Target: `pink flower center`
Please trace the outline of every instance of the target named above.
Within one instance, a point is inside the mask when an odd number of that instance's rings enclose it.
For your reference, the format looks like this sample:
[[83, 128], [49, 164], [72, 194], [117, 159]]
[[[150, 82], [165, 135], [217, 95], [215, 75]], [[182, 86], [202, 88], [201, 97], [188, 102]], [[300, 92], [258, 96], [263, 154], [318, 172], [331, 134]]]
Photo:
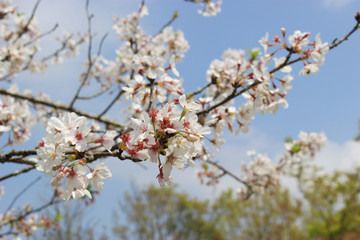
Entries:
[[83, 139], [82, 133], [77, 132], [75, 136], [75, 138], [79, 141]]

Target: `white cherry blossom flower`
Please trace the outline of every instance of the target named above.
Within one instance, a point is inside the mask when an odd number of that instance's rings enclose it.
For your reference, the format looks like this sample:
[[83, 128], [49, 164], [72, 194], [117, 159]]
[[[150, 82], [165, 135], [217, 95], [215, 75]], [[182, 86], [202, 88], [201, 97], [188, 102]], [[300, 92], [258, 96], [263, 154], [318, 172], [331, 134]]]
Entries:
[[193, 100], [188, 100], [186, 99], [186, 95], [181, 95], [179, 99], [179, 102], [182, 107], [183, 107], [184, 111], [191, 111], [189, 112], [194, 111], [201, 110], [201, 105], [192, 101]]
[[317, 64], [307, 64], [304, 68], [299, 71], [299, 76], [304, 75], [309, 77], [311, 73], [312, 74], [316, 74], [319, 70], [319, 68]]
[[112, 174], [105, 163], [99, 163], [101, 164], [97, 164], [91, 173], [87, 174], [86, 178], [87, 177], [90, 180], [92, 185], [94, 188], [94, 189], [98, 191], [103, 190], [104, 186], [103, 179], [106, 178], [111, 178]]

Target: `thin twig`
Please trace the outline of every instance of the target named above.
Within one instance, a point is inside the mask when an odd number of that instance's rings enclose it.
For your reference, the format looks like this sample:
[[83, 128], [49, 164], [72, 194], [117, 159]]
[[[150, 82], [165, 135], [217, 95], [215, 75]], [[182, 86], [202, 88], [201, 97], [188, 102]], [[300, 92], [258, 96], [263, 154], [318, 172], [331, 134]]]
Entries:
[[93, 16], [89, 14], [89, 0], [87, 0], [86, 3], [86, 7], [85, 7], [88, 25], [89, 44], [88, 45], [88, 66], [86, 74], [75, 94], [70, 104], [71, 109], [72, 108], [76, 100], [77, 100], [81, 90], [85, 84], [88, 79], [91, 69], [93, 65], [93, 62], [91, 57], [92, 43], [91, 24], [91, 20]]
[[203, 161], [206, 163], [211, 163], [209, 164], [213, 165], [222, 171], [223, 171], [223, 173], [228, 175], [237, 181], [247, 186], [248, 187], [250, 187], [248, 183], [247, 182], [242, 180], [238, 177], [229, 171], [228, 170], [217, 163], [213, 161], [209, 160]]
[[110, 110], [110, 109], [120, 97], [125, 91], [124, 90], [120, 90], [116, 96], [110, 103], [97, 117], [100, 118]]
[[211, 81], [210, 83], [209, 83], [201, 88], [195, 91], [188, 94], [187, 95], [191, 97], [201, 93], [202, 92], [213, 84]]
[[28, 42], [23, 45], [26, 46], [27, 46], [33, 43], [39, 39], [47, 35], [50, 35], [52, 33], [58, 28], [59, 24], [57, 23], [56, 23], [53, 28], [46, 32], [41, 34], [35, 38]]
[[139, 8], [138, 12], [141, 13], [142, 10], [145, 5], [145, 0], [142, 0], [142, 1]]
[[38, 0], [35, 5], [33, 9], [30, 17], [28, 21], [24, 27], [21, 32], [20, 31], [17, 37], [14, 41], [14, 43], [21, 38], [21, 37], [24, 33], [28, 31], [28, 28], [35, 15], [35, 13], [41, 0]]
[[360, 28], [360, 23], [357, 23], [350, 32], [341, 39], [338, 41], [337, 42], [335, 38], [334, 42], [329, 46], [329, 49], [332, 49], [336, 47], [340, 44], [346, 40], [348, 40], [348, 39], [354, 32]]
[[[209, 113], [209, 112], [218, 107], [222, 105], [240, 95], [252, 88], [263, 82], [256, 80], [255, 81], [255, 82], [248, 86], [237, 92], [234, 92], [227, 97], [223, 100], [216, 104], [202, 111], [198, 112], [197, 111], [197, 115], [201, 115]], [[275, 68], [269, 71], [270, 74], [274, 73], [286, 66], [292, 65], [293, 64], [304, 59], [304, 57], [299, 57], [293, 60], [289, 61], [291, 56], [294, 52], [290, 50], [285, 60], [282, 64]], [[336, 42], [333, 42], [329, 47], [330, 50], [342, 43], [343, 41], [347, 40], [349, 36], [351, 36], [354, 32], [360, 28], [360, 24], [358, 23], [357, 23], [348, 34], [347, 34], [340, 40]]]
[[30, 96], [26, 94], [10, 92], [5, 89], [1, 88], [0, 89], [0, 94], [9, 96], [13, 97], [17, 99], [27, 100], [35, 104], [40, 104], [45, 106], [50, 107], [56, 110], [62, 110], [70, 112], [73, 112], [81, 116], [96, 120], [97, 121], [105, 124], [110, 125], [124, 129], [126, 129], [129, 127], [126, 125], [118, 122], [118, 121], [106, 118], [103, 118], [100, 116], [83, 111], [72, 108], [68, 105], [63, 104], [41, 99], [38, 99], [34, 97]]
[[172, 17], [167, 23], [163, 25], [161, 29], [155, 34], [150, 38], [153, 38], [162, 33], [166, 27], [170, 26], [176, 19], [178, 15], [178, 12], [175, 12]]
[[149, 104], [147, 110], [147, 112], [149, 112], [151, 108], [152, 104], [152, 98], [154, 87], [154, 85], [155, 79], [149, 79], [150, 83], [150, 89], [149, 100]]
[[22, 189], [14, 198], [10, 204], [5, 212], [5, 214], [9, 211], [21, 195], [22, 195], [28, 190], [37, 182], [41, 179], [42, 176], [39, 176], [36, 178]]
[[86, 96], [78, 96], [78, 99], [87, 100], [89, 100], [99, 96], [108, 91], [112, 86], [109, 86], [104, 89], [92, 95]]
[[[22, 219], [23, 219], [29, 215], [34, 213], [39, 212], [50, 206], [54, 204], [57, 204], [64, 201], [58, 200], [56, 200], [57, 196], [55, 191], [54, 194], [52, 198], [51, 198], [49, 202], [37, 208], [27, 212], [19, 216], [15, 219], [9, 219], [11, 220], [7, 222], [3, 222], [0, 224], [0, 228], [6, 225], [15, 221], [19, 221]], [[0, 233], [0, 238], [6, 235], [16, 234], [17, 233], [12, 231], [13, 227], [13, 226], [11, 223], [10, 230], [4, 233]]]
[[[65, 39], [65, 40], [59, 48], [52, 53], [47, 56], [43, 57], [40, 61], [40, 62], [44, 62], [43, 63], [47, 61], [55, 56], [58, 56], [64, 49], [65, 51], [67, 40], [71, 38], [71, 36]], [[18, 73], [22, 72], [28, 69], [33, 58], [34, 58], [34, 54], [25, 65]], [[8, 74], [0, 78], [0, 81], [8, 81], [11, 79], [7, 79], [12, 75], [10, 74]], [[84, 41], [82, 40], [80, 40], [76, 43], [79, 44]]]
[[25, 168], [21, 170], [19, 170], [9, 174], [2, 177], [0, 177], [0, 182], [4, 181], [5, 180], [14, 176], [21, 175], [19, 174], [25, 173], [33, 169], [35, 169], [35, 166], [31, 166], [26, 168]]

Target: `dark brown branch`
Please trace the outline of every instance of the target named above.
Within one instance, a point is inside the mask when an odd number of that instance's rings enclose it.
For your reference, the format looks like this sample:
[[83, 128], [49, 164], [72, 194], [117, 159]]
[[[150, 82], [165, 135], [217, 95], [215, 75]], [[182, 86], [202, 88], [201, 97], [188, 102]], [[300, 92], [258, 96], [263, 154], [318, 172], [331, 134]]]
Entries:
[[106, 91], [110, 89], [111, 86], [108, 87], [92, 95], [88, 96], [78, 96], [78, 99], [87, 100], [89, 100], [97, 97], [101, 95], [106, 92]]
[[19, 170], [9, 174], [2, 177], [0, 177], [0, 182], [1, 182], [9, 178], [19, 175], [23, 173], [25, 173], [33, 169], [35, 169], [35, 166], [32, 166], [25, 168], [21, 170]]
[[110, 110], [110, 109], [120, 97], [125, 91], [121, 90], [119, 90], [118, 94], [116, 96], [110, 103], [97, 117], [100, 118]]
[[[0, 178], [0, 182], [7, 179], [21, 174], [29, 171], [35, 168], [38, 161], [37, 159], [30, 159], [25, 156], [36, 155], [36, 150], [12, 150], [12, 151], [3, 155], [0, 155], [0, 163], [13, 163], [30, 165], [30, 167], [25, 168], [21, 170], [11, 173]], [[130, 156], [122, 155], [122, 151], [120, 152], [112, 152], [104, 151], [102, 152], [87, 152], [82, 156], [86, 161], [86, 162], [90, 163], [102, 158], [113, 157], [117, 158], [122, 161], [127, 160], [134, 162], [143, 162], [143, 160], [137, 158], [133, 158]], [[72, 152], [68, 154], [73, 154], [76, 152]]]
[[214, 166], [221, 170], [224, 174], [228, 175], [237, 181], [245, 185], [249, 188], [250, 187], [248, 183], [247, 182], [242, 180], [238, 177], [229, 171], [228, 170], [217, 163], [213, 161], [209, 160], [207, 160], [203, 162], [209, 163]]
[[22, 195], [29, 189], [37, 182], [41, 179], [42, 176], [39, 176], [36, 178], [22, 189], [14, 198], [10, 204], [5, 212], [6, 213], [10, 210], [20, 196]]
[[0, 155], [0, 163], [4, 163], [6, 162], [13, 163], [30, 165], [33, 167], [37, 164], [38, 160], [26, 158], [27, 156], [36, 155], [36, 150], [13, 150], [3, 155]]
[[4, 163], [6, 162], [11, 163], [23, 164], [35, 166], [38, 162], [37, 160], [33, 159], [31, 159], [23, 157], [18, 157], [16, 158], [12, 158], [8, 160], [3, 160], [5, 161], [1, 163]]
[[152, 100], [154, 88], [154, 85], [155, 79], [149, 79], [150, 83], [150, 91], [149, 100], [149, 104], [147, 108], [147, 112], [149, 112], [151, 108], [152, 104]]
[[[58, 56], [64, 49], [65, 51], [65, 49], [67, 45], [67, 41], [72, 37], [71, 35], [69, 36], [64, 40], [59, 48], [52, 53], [45, 57], [44, 57], [39, 61], [44, 62], [45, 62], [55, 56]], [[84, 41], [83, 40], [83, 39], [81, 39], [76, 43], [79, 44]], [[23, 70], [25, 70], [24, 68]]]
[[201, 88], [195, 91], [188, 94], [186, 95], [190, 98], [198, 94], [199, 94], [209, 87], [214, 83], [211, 82]]
[[329, 47], [329, 49], [332, 49], [336, 47], [340, 44], [346, 40], [348, 40], [348, 39], [354, 32], [360, 28], [360, 23], [357, 23], [350, 32], [341, 39], [337, 41], [336, 42], [336, 38], [333, 42]]
[[37, 208], [30, 211], [24, 213], [24, 214], [17, 216], [17, 218], [15, 219], [11, 219], [11, 220], [7, 222], [2, 222], [4, 223], [0, 224], [0, 227], [2, 227], [8, 224], [11, 224], [10, 229], [10, 230], [4, 233], [0, 233], [0, 238], [7, 235], [17, 234], [17, 232], [13, 232], [13, 227], [11, 223], [14, 222], [19, 221], [23, 219], [29, 215], [34, 213], [39, 212], [43, 210], [52, 205], [57, 204], [64, 201], [58, 200], [56, 200], [56, 191], [53, 196], [48, 203], [45, 204]]
[[1, 95], [5, 95], [13, 97], [17, 99], [27, 100], [32, 103], [36, 104], [40, 104], [45, 106], [50, 107], [56, 110], [61, 110], [71, 112], [73, 112], [81, 116], [83, 116], [111, 126], [118, 127], [123, 129], [127, 129], [129, 127], [124, 124], [122, 124], [115, 120], [113, 120], [106, 118], [102, 118], [102, 116], [98, 116], [94, 114], [72, 108], [70, 106], [59, 103], [57, 103], [50, 101], [35, 98], [31, 96], [24, 94], [20, 93], [16, 93], [10, 92], [2, 88], [0, 88], [0, 93]]
[[75, 94], [75, 95], [70, 104], [71, 109], [72, 108], [79, 95], [81, 90], [85, 84], [88, 79], [90, 72], [94, 62], [92, 61], [91, 57], [92, 43], [91, 24], [91, 20], [93, 16], [94, 15], [90, 15], [89, 10], [89, 0], [87, 0], [85, 10], [86, 8], [86, 13], [88, 25], [89, 44], [88, 47], [88, 66], [86, 74]]
[[[218, 107], [222, 105], [236, 97], [242, 94], [252, 88], [256, 86], [262, 82], [258, 80], [255, 80], [255, 82], [248, 86], [237, 92], [235, 91], [223, 100], [216, 104], [210, 107], [209, 108], [199, 112], [197, 112], [197, 115], [201, 115], [209, 113], [209, 112]], [[234, 90], [236, 90], [235, 88]]]
[[28, 28], [35, 15], [35, 13], [37, 9], [38, 5], [39, 5], [41, 0], [38, 0], [35, 5], [33, 9], [30, 17], [28, 21], [24, 27], [21, 32], [19, 32], [17, 37], [14, 41], [14, 43], [19, 39], [21, 38], [24, 33], [28, 31]]
[[[64, 40], [66, 41], [63, 41], [61, 47], [60, 47], [52, 53], [45, 57], [44, 57], [39, 61], [41, 62], [45, 62], [54, 57], [59, 55], [65, 49], [67, 45], [67, 40], [71, 38], [71, 36], [69, 36], [69, 37]], [[33, 55], [20, 71], [18, 71], [19, 73], [24, 71], [28, 69], [34, 57]], [[9, 80], [10, 74], [8, 74], [0, 78], [0, 81], [7, 81]], [[75, 44], [79, 44], [83, 42], [83, 39], [81, 39]], [[31, 43], [30, 41], [29, 44]]]
[[52, 33], [58, 28], [59, 24], [56, 23], [53, 28], [46, 32], [41, 34], [35, 38], [28, 42], [23, 45], [26, 46], [27, 46], [33, 43], [39, 39], [47, 35], [50, 35]]
[[12, 157], [15, 156], [20, 156], [24, 157], [34, 155], [36, 155], [36, 150], [13, 150], [7, 153], [2, 156], [0, 154], [0, 161], [1, 163], [3, 159], [7, 159]]
[[143, 160], [137, 158], [133, 158], [130, 156], [122, 155], [121, 152], [113, 152], [103, 151], [105, 152], [89, 153], [85, 156], [85, 160], [89, 163], [93, 162], [98, 159], [102, 158], [111, 157], [115, 157], [119, 159], [120, 160], [129, 160], [133, 162], [143, 162]]
[[178, 16], [178, 12], [176, 11], [173, 15], [171, 19], [165, 24], [162, 27], [156, 34], [151, 37], [153, 38], [162, 33], [166, 27], [170, 26], [177, 18]]
[[[287, 51], [289, 51], [287, 56], [286, 57], [284, 62], [277, 67], [269, 71], [269, 74], [271, 74], [278, 71], [284, 67], [289, 65], [291, 64], [293, 64], [289, 62], [290, 58], [294, 52], [293, 53], [293, 48], [291, 48]], [[300, 61], [302, 58], [299, 57], [297, 61]]]
[[142, 0], [142, 1], [139, 8], [138, 12], [141, 13], [142, 10], [145, 5], [145, 0]]
[[[235, 91], [223, 100], [216, 104], [204, 110], [197, 113], [197, 115], [201, 115], [209, 113], [209, 112], [218, 107], [224, 104], [254, 87], [261, 83], [262, 82], [258, 80], [254, 80], [256, 81], [252, 84], [248, 86], [237, 92]], [[286, 66], [292, 65], [293, 64], [304, 59], [304, 57], [299, 57], [293, 60], [289, 61], [291, 56], [294, 52], [290, 49], [285, 61], [282, 64], [275, 68], [269, 71], [270, 74], [274, 73]], [[329, 47], [330, 50], [337, 46], [343, 42], [348, 39], [348, 37], [352, 35], [354, 32], [360, 28], [360, 23], [357, 23], [349, 33], [345, 35], [342, 39], [338, 41], [334, 41]], [[236, 88], [241, 87], [239, 86], [233, 89], [236, 90]]]
[[214, 166], [221, 170], [223, 173], [217, 177], [223, 177], [221, 176], [227, 175], [233, 178], [233, 179], [246, 186], [247, 190], [247, 194], [244, 200], [247, 200], [251, 196], [253, 192], [252, 191], [251, 185], [247, 182], [243, 180], [242, 180], [231, 172], [217, 163], [213, 161], [209, 160], [206, 160], [205, 163], [209, 163]]

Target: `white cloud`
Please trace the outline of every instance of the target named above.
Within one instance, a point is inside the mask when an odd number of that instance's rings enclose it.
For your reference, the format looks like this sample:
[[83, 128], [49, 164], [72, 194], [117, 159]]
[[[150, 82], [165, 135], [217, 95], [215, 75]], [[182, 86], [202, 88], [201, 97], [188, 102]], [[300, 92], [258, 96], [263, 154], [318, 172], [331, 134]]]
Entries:
[[[329, 140], [328, 140], [324, 149], [319, 152], [315, 157], [312, 163], [317, 166], [322, 167], [322, 171], [319, 173], [325, 173], [330, 174], [336, 170], [343, 171], [350, 171], [356, 167], [360, 166], [360, 142], [348, 141], [344, 143], [339, 143]], [[282, 177], [282, 185], [290, 190], [293, 195], [297, 197], [301, 197], [296, 180], [294, 178], [286, 177]]]
[[320, 152], [316, 158], [315, 163], [318, 165], [323, 167], [325, 172], [331, 172], [336, 170], [351, 171], [355, 167], [360, 165], [360, 142], [348, 141], [344, 143], [339, 143], [329, 140], [326, 145], [324, 149]]

